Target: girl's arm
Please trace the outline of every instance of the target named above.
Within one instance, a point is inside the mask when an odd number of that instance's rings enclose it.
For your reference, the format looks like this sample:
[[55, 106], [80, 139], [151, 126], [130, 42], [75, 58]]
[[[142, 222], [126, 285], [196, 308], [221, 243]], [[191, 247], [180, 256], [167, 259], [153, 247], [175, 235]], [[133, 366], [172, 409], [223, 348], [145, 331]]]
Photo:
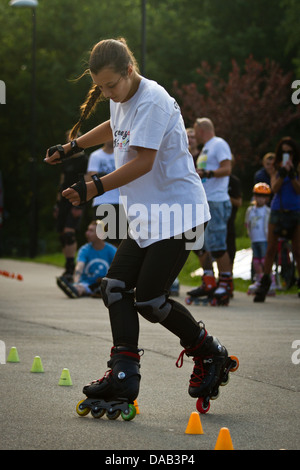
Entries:
[[[91, 147], [99, 145], [112, 140], [112, 131], [110, 125], [110, 121], [108, 120], [93, 129], [85, 134], [77, 138], [76, 140], [78, 147], [85, 149]], [[61, 163], [62, 160], [58, 161], [59, 157], [59, 153], [55, 152], [53, 155], [49, 156], [47, 151], [46, 157], [44, 160], [46, 163], [51, 164]], [[62, 146], [66, 155], [71, 149], [71, 144], [70, 142]]]
[[[116, 170], [100, 178], [105, 192], [120, 187], [129, 183], [151, 171], [156, 155], [157, 150], [138, 147], [137, 150], [137, 156], [132, 160]], [[71, 188], [68, 188], [62, 192], [62, 195], [68, 199], [75, 206], [80, 204], [80, 198], [78, 192]], [[87, 195], [86, 200], [90, 200], [98, 194], [94, 181], [86, 182]]]

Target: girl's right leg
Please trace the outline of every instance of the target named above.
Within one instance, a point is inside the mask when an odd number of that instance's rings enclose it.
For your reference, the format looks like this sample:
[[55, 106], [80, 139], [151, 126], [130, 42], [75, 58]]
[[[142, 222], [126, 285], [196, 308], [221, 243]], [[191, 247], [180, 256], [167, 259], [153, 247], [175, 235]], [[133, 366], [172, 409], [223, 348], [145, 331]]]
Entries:
[[140, 249], [134, 240], [129, 238], [122, 241], [116, 253], [107, 275], [102, 281], [101, 286], [102, 298], [109, 312], [113, 341], [110, 358], [107, 364], [110, 369], [103, 377], [88, 384], [83, 389], [83, 393], [89, 398], [107, 400], [122, 399], [130, 403], [134, 401], [138, 395], [139, 390], [140, 376], [139, 370], [140, 356], [138, 348], [139, 326], [139, 321], [134, 299], [134, 289], [144, 255], [144, 251]]

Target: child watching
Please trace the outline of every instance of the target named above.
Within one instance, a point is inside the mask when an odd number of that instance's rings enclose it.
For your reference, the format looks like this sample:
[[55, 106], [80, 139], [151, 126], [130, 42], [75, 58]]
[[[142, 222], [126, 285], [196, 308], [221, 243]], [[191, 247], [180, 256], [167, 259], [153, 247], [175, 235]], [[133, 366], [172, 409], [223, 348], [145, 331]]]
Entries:
[[249, 286], [248, 290], [248, 294], [254, 294], [259, 285], [263, 272], [264, 264], [264, 260], [267, 248], [268, 224], [270, 213], [270, 209], [267, 205], [271, 194], [271, 188], [267, 183], [261, 182], [254, 185], [253, 190], [253, 197], [254, 199], [251, 205], [247, 209], [245, 217], [245, 224], [247, 228], [248, 235], [251, 241], [251, 246], [253, 254], [254, 283]]

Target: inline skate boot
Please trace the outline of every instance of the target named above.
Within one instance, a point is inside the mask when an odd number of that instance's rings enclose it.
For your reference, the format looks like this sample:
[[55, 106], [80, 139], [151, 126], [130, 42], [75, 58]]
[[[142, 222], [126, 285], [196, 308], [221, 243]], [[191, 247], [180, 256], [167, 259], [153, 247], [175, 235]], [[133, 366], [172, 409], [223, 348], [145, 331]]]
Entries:
[[201, 302], [203, 305], [207, 305], [212, 297], [214, 292], [217, 287], [216, 278], [212, 275], [204, 274], [202, 278], [202, 284], [197, 288], [191, 291], [187, 292], [188, 297], [185, 299], [187, 306], [192, 304], [199, 305]]
[[140, 378], [140, 357], [139, 350], [121, 346], [111, 348], [111, 358], [107, 364], [110, 368], [101, 379], [93, 381], [85, 386], [84, 385], [83, 392], [87, 398], [78, 403], [76, 409], [77, 413], [81, 416], [87, 415], [90, 411], [94, 418], [100, 418], [106, 413], [107, 418], [111, 420], [118, 418], [120, 414], [123, 419], [127, 421], [132, 420], [136, 414], [136, 409], [134, 405], [134, 400], [138, 397]]
[[198, 398], [196, 408], [200, 414], [204, 414], [208, 412], [210, 408], [210, 399], [213, 400], [217, 398], [219, 394], [219, 386], [223, 386], [227, 384], [229, 380], [229, 372], [233, 372], [237, 370], [239, 366], [238, 358], [234, 356], [229, 356], [226, 348], [222, 346], [218, 339], [208, 334], [203, 324], [195, 346], [191, 347], [186, 347], [181, 353], [176, 363], [176, 367], [182, 367], [184, 354], [193, 358], [194, 364], [193, 372], [190, 378], [188, 392], [191, 397]]
[[262, 278], [261, 279], [260, 284], [256, 291], [253, 301], [258, 303], [259, 302], [264, 302], [270, 288], [271, 284], [271, 278], [269, 274], [264, 274]]
[[262, 275], [258, 274], [257, 273], [254, 277], [254, 282], [250, 285], [249, 286], [247, 292], [248, 295], [255, 295], [255, 294], [257, 290], [260, 285], [260, 282]]
[[213, 306], [226, 306], [228, 305], [230, 300], [233, 296], [233, 280], [231, 275], [224, 274], [222, 273], [219, 278], [218, 287], [214, 290], [212, 298], [210, 300], [210, 304]]

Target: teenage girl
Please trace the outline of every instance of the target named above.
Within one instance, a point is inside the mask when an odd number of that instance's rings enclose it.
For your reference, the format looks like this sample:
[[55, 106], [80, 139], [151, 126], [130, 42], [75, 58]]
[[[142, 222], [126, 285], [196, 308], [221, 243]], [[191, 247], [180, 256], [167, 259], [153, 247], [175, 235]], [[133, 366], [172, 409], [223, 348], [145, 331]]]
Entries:
[[[91, 51], [88, 68], [93, 84], [82, 107], [80, 120], [71, 131], [70, 139], [75, 139], [83, 120], [87, 118], [99, 100], [110, 99], [110, 119], [65, 145], [57, 145], [48, 150], [45, 161], [50, 164], [57, 163], [81, 149], [97, 146], [113, 139], [116, 170], [107, 175], [100, 177], [94, 174], [91, 182], [82, 181], [65, 190], [62, 194], [74, 205], [79, 205], [104, 192], [118, 188], [126, 211], [131, 235], [122, 240], [108, 272], [101, 285], [103, 300], [109, 311], [113, 342], [109, 364], [110, 373], [84, 387], [83, 391], [88, 397], [108, 399], [124, 397], [130, 402], [138, 396], [140, 378], [139, 369], [140, 356], [138, 347], [139, 331], [139, 314], [151, 322], [160, 324], [178, 337], [187, 355], [194, 357], [195, 363], [188, 393], [199, 398], [216, 379], [227, 357], [227, 351], [218, 341], [207, 333], [202, 322], [198, 323], [184, 306], [169, 298], [169, 288], [185, 263], [189, 254], [186, 245], [194, 233], [196, 239], [203, 235], [204, 225], [210, 217], [206, 198], [201, 181], [195, 170], [193, 159], [189, 152], [186, 131], [179, 107], [174, 99], [158, 84], [141, 76], [136, 61], [125, 40], [101, 40]], [[174, 217], [168, 228], [162, 220], [163, 208], [168, 208], [170, 214], [174, 210]], [[136, 225], [137, 205], [141, 214]], [[214, 360], [205, 361], [207, 355]]]

